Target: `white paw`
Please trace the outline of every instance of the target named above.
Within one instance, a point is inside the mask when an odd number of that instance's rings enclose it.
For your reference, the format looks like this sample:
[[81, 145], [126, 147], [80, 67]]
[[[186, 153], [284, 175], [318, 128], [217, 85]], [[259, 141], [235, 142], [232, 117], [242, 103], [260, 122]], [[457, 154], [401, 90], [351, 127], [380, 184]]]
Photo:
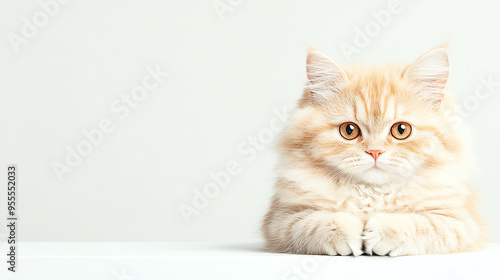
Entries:
[[362, 238], [364, 242], [364, 250], [366, 254], [372, 255], [374, 254], [382, 256], [385, 255], [393, 256], [397, 256], [401, 254], [400, 248], [396, 247], [396, 240], [393, 240], [383, 231], [388, 229], [386, 226], [378, 220], [374, 218], [370, 218], [366, 224], [365, 229], [363, 233]]
[[324, 249], [328, 255], [336, 255], [349, 256], [347, 255], [359, 256], [363, 254], [362, 247], [362, 241], [361, 236], [358, 235], [354, 236], [348, 236], [347, 239], [340, 238], [333, 241], [326, 245]]
[[348, 255], [359, 256], [363, 254], [362, 248], [363, 244], [363, 240], [360, 238], [363, 231], [364, 225], [363, 221], [358, 217], [348, 213], [336, 213], [334, 217], [335, 224], [333, 224], [330, 232], [331, 234], [325, 247], [325, 251], [330, 255], [341, 255], [345, 256]]
[[353, 256], [359, 256], [363, 254], [362, 247], [363, 246], [361, 236], [357, 236], [356, 239], [349, 240], [347, 243], [349, 247], [351, 250]]
[[373, 255], [373, 250], [376, 244], [377, 245], [381, 240], [381, 235], [379, 231], [374, 229], [368, 229], [363, 232], [362, 238], [364, 242], [364, 251], [369, 255]]

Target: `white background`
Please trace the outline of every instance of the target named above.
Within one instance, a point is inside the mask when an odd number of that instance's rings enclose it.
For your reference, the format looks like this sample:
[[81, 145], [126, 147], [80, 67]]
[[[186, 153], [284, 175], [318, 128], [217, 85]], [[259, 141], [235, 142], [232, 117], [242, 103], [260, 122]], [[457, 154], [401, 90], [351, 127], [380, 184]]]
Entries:
[[[71, 1], [63, 6], [30, 38], [16, 48], [9, 40], [13, 32], [21, 37], [24, 17], [33, 22], [33, 15], [43, 10], [37, 1], [1, 1], [0, 9], [0, 174], [11, 163], [17, 164], [19, 171], [19, 239], [26, 241], [260, 241], [260, 222], [272, 193], [274, 155], [269, 142], [253, 158], [239, 150], [240, 145], [249, 148], [248, 138], [266, 134], [277, 111], [291, 110], [305, 83], [305, 43], [315, 46], [342, 64], [351, 62], [368, 63], [410, 62], [428, 50], [449, 39], [452, 67], [450, 86], [459, 104], [472, 99], [483, 78], [500, 81], [500, 25], [498, 1], [399, 1], [403, 11], [392, 15], [387, 25], [381, 28], [357, 54], [347, 57], [341, 49], [342, 44], [355, 45], [356, 28], [363, 29], [374, 20], [373, 13], [387, 8], [388, 1], [290, 1], [229, 1], [235, 6], [220, 16], [214, 8], [214, 1]], [[500, 126], [500, 87], [497, 86], [486, 100], [480, 101], [464, 120], [473, 125], [480, 171], [476, 181], [481, 194], [483, 210], [491, 225], [493, 241], [500, 242], [500, 214], [498, 173]], [[82, 131], [96, 129], [100, 120], [111, 118], [115, 128], [79, 165], [59, 181], [52, 166], [55, 161], [64, 164], [68, 146], [74, 149], [84, 138]], [[191, 205], [194, 193], [213, 181], [209, 173], [222, 171], [232, 161], [238, 162], [241, 171], [208, 205], [186, 223], [179, 211], [180, 204]], [[112, 103], [142, 83], [147, 67], [157, 65], [171, 75], [123, 120], [111, 110]], [[5, 188], [0, 194], [0, 212], [4, 217], [6, 196]]]

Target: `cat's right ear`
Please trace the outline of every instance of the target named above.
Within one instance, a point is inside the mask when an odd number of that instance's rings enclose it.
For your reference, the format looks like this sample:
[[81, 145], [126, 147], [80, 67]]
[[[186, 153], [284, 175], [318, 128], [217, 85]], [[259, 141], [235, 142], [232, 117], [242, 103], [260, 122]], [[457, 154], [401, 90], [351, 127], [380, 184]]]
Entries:
[[342, 84], [347, 80], [347, 76], [343, 69], [335, 62], [326, 55], [319, 51], [311, 47], [306, 47], [308, 53], [307, 56], [307, 63], [306, 67], [309, 83], [306, 89], [306, 94], [311, 95], [307, 98], [315, 103], [320, 102], [328, 98], [330, 95], [338, 93]]

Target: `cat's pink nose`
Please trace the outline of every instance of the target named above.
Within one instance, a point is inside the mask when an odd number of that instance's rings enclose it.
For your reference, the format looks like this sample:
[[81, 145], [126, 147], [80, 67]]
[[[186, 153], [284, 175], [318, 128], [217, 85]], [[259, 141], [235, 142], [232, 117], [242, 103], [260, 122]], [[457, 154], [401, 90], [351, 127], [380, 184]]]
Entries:
[[384, 151], [378, 150], [370, 150], [368, 151], [365, 152], [369, 154], [375, 159], [373, 160], [377, 160], [378, 157], [383, 153], [384, 153]]

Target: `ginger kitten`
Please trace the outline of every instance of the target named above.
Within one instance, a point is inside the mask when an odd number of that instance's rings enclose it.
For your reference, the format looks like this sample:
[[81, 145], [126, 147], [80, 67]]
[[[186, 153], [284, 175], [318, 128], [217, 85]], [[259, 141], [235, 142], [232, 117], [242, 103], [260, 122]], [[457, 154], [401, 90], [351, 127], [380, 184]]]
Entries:
[[302, 254], [357, 255], [364, 253], [390, 256], [461, 252], [477, 249], [484, 240], [482, 221], [476, 209], [476, 192], [470, 181], [470, 163], [458, 129], [448, 122], [443, 113], [453, 105], [445, 89], [449, 71], [448, 53], [444, 48], [437, 48], [427, 53], [409, 66], [341, 67], [323, 53], [313, 49], [308, 49], [307, 66], [308, 84], [281, 137], [275, 194], [262, 226], [267, 245], [271, 251]]

